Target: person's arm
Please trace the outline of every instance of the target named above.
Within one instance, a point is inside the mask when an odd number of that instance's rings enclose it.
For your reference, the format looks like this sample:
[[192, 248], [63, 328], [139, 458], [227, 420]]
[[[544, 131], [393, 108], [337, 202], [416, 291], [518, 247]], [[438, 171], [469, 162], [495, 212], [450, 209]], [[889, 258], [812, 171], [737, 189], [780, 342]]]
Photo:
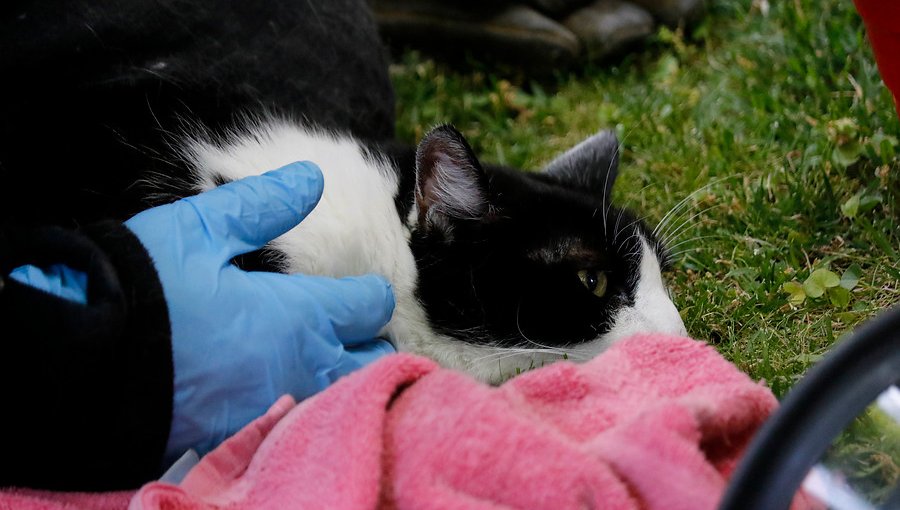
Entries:
[[311, 162], [298, 162], [266, 173], [234, 181], [201, 194], [144, 211], [125, 223], [140, 239], [152, 257], [166, 295], [171, 325], [175, 381], [172, 431], [167, 445], [166, 460], [174, 461], [190, 448], [203, 455], [268, 409], [284, 393], [300, 401], [324, 389], [339, 378], [395, 350], [389, 343], [376, 338], [391, 316], [395, 305], [391, 284], [375, 274], [335, 279], [310, 275], [244, 271], [232, 264], [233, 257], [263, 248], [265, 244], [295, 227], [315, 208], [326, 185], [321, 170]]
[[[53, 227], [17, 231], [13, 228], [0, 233], [0, 276], [0, 322], [3, 328], [0, 343], [0, 405], [4, 406], [0, 427], [4, 453], [0, 462], [0, 487], [9, 485], [72, 490], [101, 490], [134, 487], [158, 475], [172, 417], [173, 373], [168, 312], [161, 285], [149, 254], [135, 235], [120, 223], [111, 222], [94, 225], [77, 232]], [[41, 290], [8, 276], [15, 268], [28, 264], [38, 266], [63, 264], [85, 274], [89, 283], [84, 304]]]
[[203, 455], [269, 408], [284, 393], [301, 400], [321, 391], [339, 378], [395, 350], [388, 342], [375, 338], [391, 316], [395, 302], [389, 282], [372, 275], [336, 279], [316, 276], [243, 271], [231, 263], [234, 257], [259, 248], [297, 225], [317, 204], [325, 184], [319, 168], [311, 163], [296, 163], [262, 175], [241, 179], [202, 194], [144, 211], [123, 224], [102, 224], [77, 233], [56, 229], [7, 234], [0, 242], [0, 266], [5, 284], [0, 293], [0, 317], [9, 332], [0, 343], [0, 401], [5, 413], [0, 430], [9, 445], [0, 457], [0, 486], [85, 490], [133, 488], [159, 475], [160, 468], [192, 448]]

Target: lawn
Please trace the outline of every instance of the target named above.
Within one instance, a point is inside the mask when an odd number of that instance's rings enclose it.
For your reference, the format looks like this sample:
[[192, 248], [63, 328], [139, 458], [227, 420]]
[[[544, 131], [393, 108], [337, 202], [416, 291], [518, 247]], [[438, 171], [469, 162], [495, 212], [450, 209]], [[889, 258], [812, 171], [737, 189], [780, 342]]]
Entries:
[[484, 160], [537, 170], [557, 154], [603, 127], [617, 129], [623, 148], [615, 201], [638, 210], [652, 226], [666, 217], [665, 229], [676, 260], [669, 275], [675, 301], [692, 336], [713, 343], [721, 353], [754, 378], [763, 379], [780, 397], [848, 331], [885, 308], [900, 303], [900, 126], [889, 92], [881, 82], [861, 22], [850, 0], [792, 0], [781, 2], [717, 0], [705, 22], [687, 33], [662, 29], [643, 48], [614, 63], [592, 63], [538, 82], [472, 60], [465, 70], [446, 67], [415, 52], [406, 52], [391, 69], [398, 95], [398, 135], [413, 142], [435, 123], [452, 122], [467, 136]]
[[900, 128], [890, 95], [880, 79], [859, 18], [849, 0], [801, 0], [771, 3], [718, 0], [704, 23], [687, 33], [663, 29], [640, 50], [615, 63], [591, 64], [535, 83], [519, 72], [504, 73], [474, 60], [464, 69], [442, 65], [415, 52], [405, 53], [391, 69], [398, 96], [398, 136], [416, 142], [433, 124], [449, 122], [460, 128], [484, 160], [537, 170], [554, 156], [601, 128], [616, 128], [624, 146], [615, 200], [640, 212], [652, 226], [665, 217], [670, 247], [676, 255], [670, 278], [675, 301], [692, 336], [712, 342], [728, 358], [753, 377], [764, 379], [780, 396], [847, 331], [892, 304], [900, 303], [900, 162], [898, 140]]

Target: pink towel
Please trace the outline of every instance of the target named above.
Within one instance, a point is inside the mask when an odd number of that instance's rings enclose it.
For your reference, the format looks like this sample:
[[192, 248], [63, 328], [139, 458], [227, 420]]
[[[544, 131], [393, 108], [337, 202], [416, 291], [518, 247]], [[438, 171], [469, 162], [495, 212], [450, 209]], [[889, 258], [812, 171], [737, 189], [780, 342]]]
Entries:
[[[129, 510], [318, 508], [325, 509], [563, 509], [576, 508], [696, 510], [715, 508], [739, 457], [754, 432], [778, 404], [768, 388], [755, 383], [720, 356], [713, 348], [689, 339], [654, 335], [633, 337], [614, 346], [583, 366], [562, 361], [524, 374], [499, 387], [489, 387], [457, 372], [438, 368], [432, 361], [411, 355], [390, 356], [342, 380], [324, 392], [297, 405], [285, 396], [265, 414], [204, 458], [178, 486], [157, 482], [147, 484], [130, 498]], [[110, 504], [104, 508], [124, 508], [127, 496], [8, 492], [0, 494], [0, 509], [95, 509], [102, 500]]]

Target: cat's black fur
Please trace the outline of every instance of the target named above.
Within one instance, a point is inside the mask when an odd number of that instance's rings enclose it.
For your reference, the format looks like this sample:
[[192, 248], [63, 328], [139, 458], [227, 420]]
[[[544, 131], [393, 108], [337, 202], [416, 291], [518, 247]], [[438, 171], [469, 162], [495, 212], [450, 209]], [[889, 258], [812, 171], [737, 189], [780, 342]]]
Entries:
[[234, 2], [225, 0], [78, 0], [10, 1], [0, 7], [0, 130], [0, 221], [76, 224], [103, 218], [125, 218], [147, 206], [146, 191], [134, 184], [150, 173], [178, 176], [185, 170], [172, 152], [172, 134], [184, 132], [194, 122], [219, 133], [229, 129], [239, 113], [269, 111], [327, 128], [340, 130], [372, 143], [391, 141], [394, 131], [394, 94], [388, 75], [387, 56], [379, 41], [372, 14], [364, 0]]

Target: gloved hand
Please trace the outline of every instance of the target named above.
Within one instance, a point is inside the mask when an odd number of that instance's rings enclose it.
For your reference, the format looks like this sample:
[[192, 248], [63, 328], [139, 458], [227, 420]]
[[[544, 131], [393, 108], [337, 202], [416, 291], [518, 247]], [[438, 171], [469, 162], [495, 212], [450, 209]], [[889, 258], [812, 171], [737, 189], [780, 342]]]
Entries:
[[323, 176], [315, 164], [304, 162], [233, 182], [204, 193], [140, 213], [124, 223], [136, 234], [153, 258], [167, 300], [170, 317], [175, 375], [174, 417], [166, 455], [171, 461], [191, 447], [202, 455], [268, 409], [280, 395], [288, 393], [300, 400], [325, 388], [340, 377], [395, 350], [387, 341], [373, 339], [390, 318], [395, 303], [390, 285], [381, 277], [369, 276], [338, 279], [313, 276], [244, 271], [230, 263], [235, 256], [257, 249], [298, 224], [315, 206], [323, 190]]
[[9, 277], [23, 283], [42, 290], [59, 297], [82, 304], [87, 304], [87, 274], [61, 264], [56, 264], [46, 268], [42, 268], [32, 265], [21, 266], [14, 269], [9, 273]]

